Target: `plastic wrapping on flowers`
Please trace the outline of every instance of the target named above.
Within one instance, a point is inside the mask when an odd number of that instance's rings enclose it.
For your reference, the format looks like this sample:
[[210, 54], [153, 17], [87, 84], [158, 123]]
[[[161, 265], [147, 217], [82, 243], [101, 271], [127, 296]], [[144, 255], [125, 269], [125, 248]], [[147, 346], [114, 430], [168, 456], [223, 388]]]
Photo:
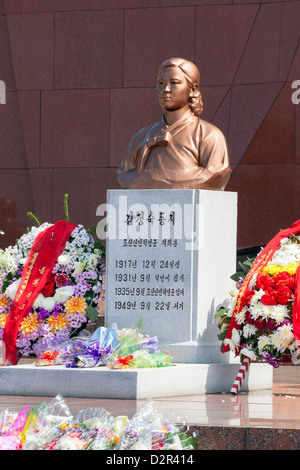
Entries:
[[[34, 303], [30, 312], [23, 320], [18, 330], [17, 346], [23, 356], [28, 356], [34, 354], [39, 355], [49, 347], [47, 346], [55, 341], [59, 343], [67, 340], [76, 334], [85, 327], [89, 320], [94, 321], [98, 315], [97, 306], [101, 299], [103, 277], [102, 273], [103, 267], [101, 263], [103, 253], [99, 245], [82, 225], [78, 225], [73, 231], [65, 246], [63, 253], [59, 256], [50, 279]], [[2, 338], [10, 306], [15, 297], [20, 281], [23, 268], [36, 236], [52, 224], [45, 223], [37, 227], [32, 227], [14, 245], [0, 251], [0, 340]]]
[[188, 430], [182, 425], [176, 424], [171, 412], [163, 413], [156, 408], [153, 400], [148, 399], [130, 420], [127, 416], [119, 416], [115, 417], [109, 412], [103, 408], [85, 408], [81, 410], [74, 417], [62, 395], [58, 394], [49, 403], [43, 402], [31, 410], [27, 406], [18, 414], [6, 409], [0, 412], [0, 450], [136, 450], [194, 450], [198, 443], [194, 437], [188, 434]]
[[48, 345], [48, 349], [39, 355], [38, 359], [34, 364], [38, 366], [64, 365], [69, 368], [81, 368], [105, 366], [111, 369], [120, 369], [154, 367], [167, 367], [172, 365], [172, 358], [168, 352], [164, 353], [160, 351], [157, 337], [151, 337], [143, 334], [135, 328], [125, 329], [120, 330], [111, 328], [99, 327], [95, 331], [91, 336], [87, 335], [77, 336], [59, 344], [55, 342]]
[[[229, 338], [227, 333], [237, 301], [238, 295], [244, 280], [245, 275], [237, 282], [230, 293], [226, 306], [221, 307], [215, 315], [219, 322], [219, 338], [222, 342], [221, 351], [225, 345], [229, 346], [230, 351], [240, 355], [241, 361], [245, 357], [249, 357], [251, 361], [268, 363], [274, 367], [278, 367], [281, 362], [288, 362], [299, 363], [298, 353], [293, 330], [293, 306], [295, 291], [295, 276], [300, 263], [300, 235], [283, 238], [278, 249], [268, 263], [260, 271], [253, 275], [247, 289], [242, 298], [242, 304], [239, 312], [235, 314], [235, 321], [239, 328], [233, 328]], [[244, 266], [246, 274], [251, 264], [248, 259]]]

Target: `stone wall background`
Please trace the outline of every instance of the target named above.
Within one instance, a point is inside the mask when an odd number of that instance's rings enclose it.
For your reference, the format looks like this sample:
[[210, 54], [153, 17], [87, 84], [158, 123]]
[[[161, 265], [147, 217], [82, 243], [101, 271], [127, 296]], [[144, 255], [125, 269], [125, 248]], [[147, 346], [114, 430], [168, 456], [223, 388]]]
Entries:
[[156, 71], [161, 62], [171, 56], [185, 57], [198, 65], [202, 77], [201, 86], [204, 102], [203, 118], [217, 124], [227, 137], [233, 174], [226, 190], [238, 191], [238, 248], [265, 244], [282, 228], [286, 228], [300, 218], [298, 190], [300, 178], [300, 136], [299, 132], [300, 106], [292, 103], [292, 82], [300, 79], [300, 49], [299, 42], [300, 2], [296, 0], [26, 0], [0, 0], [0, 79], [6, 83], [6, 105], [0, 105], [0, 226], [6, 233], [1, 239], [1, 247], [13, 242], [31, 222], [26, 215], [28, 211], [36, 212], [41, 220], [52, 222], [64, 217], [63, 196], [68, 192], [71, 221], [89, 226], [97, 224], [96, 210], [98, 205], [105, 202], [107, 189], [118, 189], [116, 170], [130, 138], [137, 130], [159, 118], [161, 113], [155, 94]]

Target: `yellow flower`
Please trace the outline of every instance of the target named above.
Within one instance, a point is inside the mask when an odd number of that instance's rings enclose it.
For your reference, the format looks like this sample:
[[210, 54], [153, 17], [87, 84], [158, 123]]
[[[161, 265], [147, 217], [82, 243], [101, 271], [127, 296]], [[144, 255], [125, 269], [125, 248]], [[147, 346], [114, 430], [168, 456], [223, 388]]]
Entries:
[[64, 329], [69, 323], [64, 313], [60, 313], [56, 316], [52, 315], [48, 317], [48, 319], [47, 321], [53, 333], [56, 329]]
[[29, 334], [28, 335], [38, 328], [37, 327], [40, 323], [38, 320], [38, 314], [36, 313], [32, 313], [30, 314], [24, 318], [20, 326], [20, 330], [25, 334]]
[[5, 326], [8, 316], [5, 314], [0, 314], [0, 328], [5, 328]]
[[87, 306], [87, 304], [84, 299], [83, 297], [72, 297], [66, 302], [65, 307], [65, 311], [69, 314], [76, 314], [74, 313], [84, 314], [86, 310]]
[[269, 274], [270, 276], [274, 276], [279, 273], [285, 271], [289, 273], [290, 275], [294, 275], [296, 272], [299, 265], [300, 264], [295, 263], [294, 264], [290, 264], [285, 266], [269, 265], [263, 268], [262, 271], [265, 274]]
[[290, 273], [289, 274], [293, 275], [297, 273], [296, 272], [298, 268], [299, 264], [296, 263], [288, 265], [286, 270]]
[[267, 274], [271, 275], [269, 276], [274, 276], [280, 272], [281, 270], [279, 266], [271, 265], [269, 266], [267, 266], [262, 269], [262, 273]]

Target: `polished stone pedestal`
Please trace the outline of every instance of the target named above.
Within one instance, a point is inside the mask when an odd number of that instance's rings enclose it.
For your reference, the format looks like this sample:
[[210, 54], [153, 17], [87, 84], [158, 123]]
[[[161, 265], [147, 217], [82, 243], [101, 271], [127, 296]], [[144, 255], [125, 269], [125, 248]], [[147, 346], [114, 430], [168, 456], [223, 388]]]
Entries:
[[218, 322], [212, 318], [219, 306], [227, 299], [234, 284], [230, 277], [236, 270], [237, 202], [237, 194], [231, 191], [188, 190], [110, 190], [107, 194], [107, 211], [106, 308], [105, 320], [110, 328], [114, 323], [120, 328], [129, 328], [142, 317], [145, 334], [158, 337], [162, 352], [169, 351], [175, 363], [196, 363], [209, 364], [230, 362], [229, 354], [221, 355], [218, 337]]
[[[63, 366], [52, 366], [40, 367], [33, 364], [0, 367], [0, 395], [49, 396], [54, 396], [59, 393], [66, 397], [91, 398], [138, 399], [220, 393], [229, 393], [234, 380], [239, 369], [239, 364], [178, 364], [168, 367], [119, 370], [112, 370], [105, 367], [89, 368], [67, 368]], [[272, 388], [272, 368], [265, 364], [251, 364], [248, 375], [245, 380], [241, 391], [268, 389]]]

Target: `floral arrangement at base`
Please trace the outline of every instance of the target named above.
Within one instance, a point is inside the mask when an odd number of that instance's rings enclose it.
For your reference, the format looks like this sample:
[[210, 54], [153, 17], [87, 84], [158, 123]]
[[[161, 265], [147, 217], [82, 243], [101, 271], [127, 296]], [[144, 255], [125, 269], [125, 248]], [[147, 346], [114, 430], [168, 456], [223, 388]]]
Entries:
[[[74, 336], [87, 325], [88, 321], [94, 321], [98, 315], [97, 306], [101, 300], [102, 286], [102, 264], [103, 252], [102, 247], [81, 224], [75, 227], [65, 245], [63, 252], [58, 256], [57, 261], [46, 284], [34, 302], [30, 311], [23, 319], [19, 326], [16, 345], [22, 356], [39, 355], [46, 350], [49, 343], [53, 344], [55, 340], [60, 343]], [[44, 223], [37, 226], [30, 227], [26, 232], [14, 245], [0, 251], [0, 339], [2, 339], [10, 310], [19, 288], [23, 270], [31, 249], [38, 236], [54, 224]]]
[[[254, 260], [248, 260], [243, 265], [244, 273], [236, 283], [232, 290], [226, 307], [222, 306], [214, 316], [218, 319], [220, 332], [218, 336], [222, 343], [221, 350], [225, 352], [230, 350], [242, 360], [246, 357], [255, 362], [264, 362], [276, 367], [283, 362], [297, 362], [299, 339], [298, 335], [299, 329], [298, 323], [299, 313], [299, 296], [300, 234], [299, 221], [292, 226], [293, 230], [282, 231]], [[236, 280], [236, 275], [231, 277]]]
[[130, 450], [134, 451], [143, 450], [163, 451], [168, 450], [194, 450], [198, 443], [194, 437], [187, 434], [187, 432], [178, 425], [170, 412], [164, 413], [157, 410], [152, 399], [146, 401], [131, 419], [126, 416], [114, 416], [103, 408], [87, 408], [80, 410], [74, 417], [62, 396], [58, 394], [50, 403], [43, 402], [31, 410], [27, 417], [29, 405], [18, 414], [6, 409], [0, 412], [0, 450]]
[[124, 328], [121, 330], [103, 327], [99, 327], [91, 336], [88, 335], [75, 337], [59, 344], [55, 340], [52, 345], [48, 343], [48, 349], [41, 354], [35, 364], [37, 366], [63, 365], [69, 368], [81, 368], [105, 366], [109, 368], [118, 370], [122, 369], [167, 367], [172, 365], [172, 359], [169, 353], [160, 352], [159, 345], [157, 337], [150, 337], [141, 333], [139, 329], [134, 326], [129, 329]]

